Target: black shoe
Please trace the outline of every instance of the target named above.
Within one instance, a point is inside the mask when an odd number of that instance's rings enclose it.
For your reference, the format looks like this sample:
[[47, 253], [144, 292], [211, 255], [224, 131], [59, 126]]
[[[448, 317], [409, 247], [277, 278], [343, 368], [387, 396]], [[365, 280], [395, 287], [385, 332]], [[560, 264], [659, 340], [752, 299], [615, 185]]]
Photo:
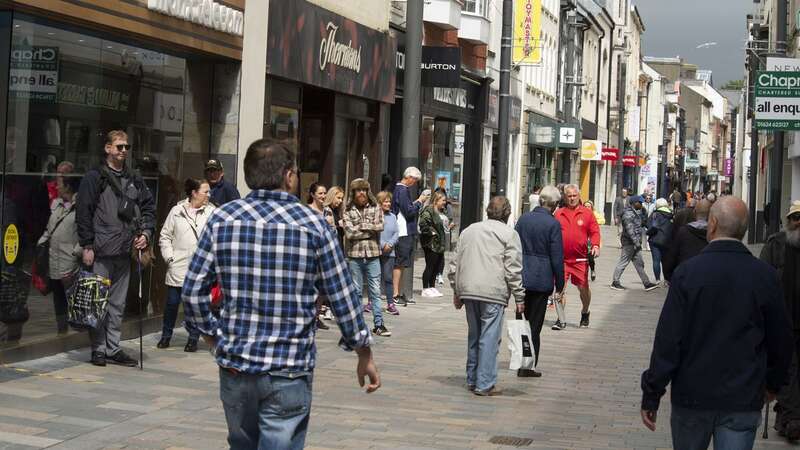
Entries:
[[327, 330], [331, 328], [326, 324], [318, 317], [316, 320], [316, 325], [317, 329]]
[[651, 291], [658, 288], [659, 286], [658, 284], [652, 283], [648, 283], [644, 285], [645, 292], [646, 291]]
[[517, 374], [518, 377], [541, 377], [542, 373], [532, 369], [518, 369]]
[[157, 344], [157, 348], [162, 349], [167, 348], [170, 346], [170, 342], [171, 338], [169, 337], [163, 337], [163, 335]]
[[99, 352], [93, 351], [91, 354], [91, 364], [95, 365], [96, 366], [105, 367], [107, 363], [106, 362], [106, 356], [103, 352]]
[[120, 365], [128, 367], [135, 367], [139, 364], [137, 360], [128, 356], [124, 351], [120, 350], [115, 354], [105, 357], [108, 363]]
[[395, 296], [393, 299], [396, 306], [402, 306], [407, 307], [408, 303], [404, 295], [398, 295], [400, 296]]
[[566, 329], [567, 325], [559, 320], [557, 320], [551, 328], [552, 330], [556, 330], [557, 331]]
[[188, 352], [193, 353], [197, 351], [198, 342], [194, 340], [189, 340], [185, 346], [184, 348], [184, 352]]
[[380, 325], [380, 326], [375, 327], [372, 331], [374, 335], [379, 336], [386, 337], [390, 337], [391, 333], [384, 325]]
[[623, 291], [624, 291], [628, 288], [626, 288], [619, 283], [621, 282], [613, 282], [611, 286], [610, 286], [612, 290]]
[[589, 326], [589, 317], [590, 313], [588, 312], [586, 313], [581, 313], [581, 318], [579, 327], [584, 328], [588, 328]]

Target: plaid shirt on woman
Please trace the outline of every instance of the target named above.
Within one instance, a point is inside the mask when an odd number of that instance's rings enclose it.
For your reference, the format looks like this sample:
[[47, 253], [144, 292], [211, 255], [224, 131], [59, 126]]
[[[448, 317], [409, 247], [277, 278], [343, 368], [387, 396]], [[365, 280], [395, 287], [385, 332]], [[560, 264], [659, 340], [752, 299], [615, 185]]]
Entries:
[[[204, 228], [183, 285], [183, 300], [187, 325], [217, 339], [217, 362], [220, 366], [256, 374], [274, 371], [310, 371], [315, 365], [314, 325], [316, 317], [315, 301], [318, 295], [325, 295], [329, 300], [342, 334], [340, 346], [346, 350], [368, 346], [371, 338], [347, 265], [334, 235], [323, 217], [308, 207], [301, 205], [296, 197], [284, 192], [256, 190], [243, 199], [230, 202], [215, 210]], [[210, 291], [215, 280], [219, 282], [223, 295], [219, 320], [212, 315]]]

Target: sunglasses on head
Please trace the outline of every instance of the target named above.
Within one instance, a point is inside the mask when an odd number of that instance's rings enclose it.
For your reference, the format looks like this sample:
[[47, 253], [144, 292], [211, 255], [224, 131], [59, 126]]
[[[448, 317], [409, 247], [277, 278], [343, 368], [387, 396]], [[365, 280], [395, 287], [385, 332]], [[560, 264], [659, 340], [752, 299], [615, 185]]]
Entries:
[[115, 146], [118, 151], [122, 151], [123, 149], [127, 151], [128, 151], [131, 149], [131, 145], [129, 144], [118, 144]]

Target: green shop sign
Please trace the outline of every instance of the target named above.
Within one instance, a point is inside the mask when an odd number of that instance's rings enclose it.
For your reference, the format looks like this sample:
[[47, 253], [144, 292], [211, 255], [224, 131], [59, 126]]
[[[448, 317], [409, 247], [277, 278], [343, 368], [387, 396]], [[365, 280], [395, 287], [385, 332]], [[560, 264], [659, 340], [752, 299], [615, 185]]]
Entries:
[[755, 80], [755, 100], [754, 105], [755, 117], [754, 126], [760, 130], [800, 130], [800, 72], [789, 72], [759, 71]]

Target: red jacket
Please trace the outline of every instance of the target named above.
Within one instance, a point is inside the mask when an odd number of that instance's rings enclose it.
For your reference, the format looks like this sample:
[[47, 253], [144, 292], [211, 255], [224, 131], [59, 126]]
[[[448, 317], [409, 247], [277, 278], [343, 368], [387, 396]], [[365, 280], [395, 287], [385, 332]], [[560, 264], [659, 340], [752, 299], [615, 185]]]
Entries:
[[567, 207], [559, 208], [554, 215], [560, 224], [562, 232], [562, 238], [565, 262], [573, 262], [577, 259], [583, 259], [588, 257], [587, 240], [591, 240], [592, 246], [600, 246], [600, 233], [599, 226], [591, 210], [579, 204], [574, 210]]

